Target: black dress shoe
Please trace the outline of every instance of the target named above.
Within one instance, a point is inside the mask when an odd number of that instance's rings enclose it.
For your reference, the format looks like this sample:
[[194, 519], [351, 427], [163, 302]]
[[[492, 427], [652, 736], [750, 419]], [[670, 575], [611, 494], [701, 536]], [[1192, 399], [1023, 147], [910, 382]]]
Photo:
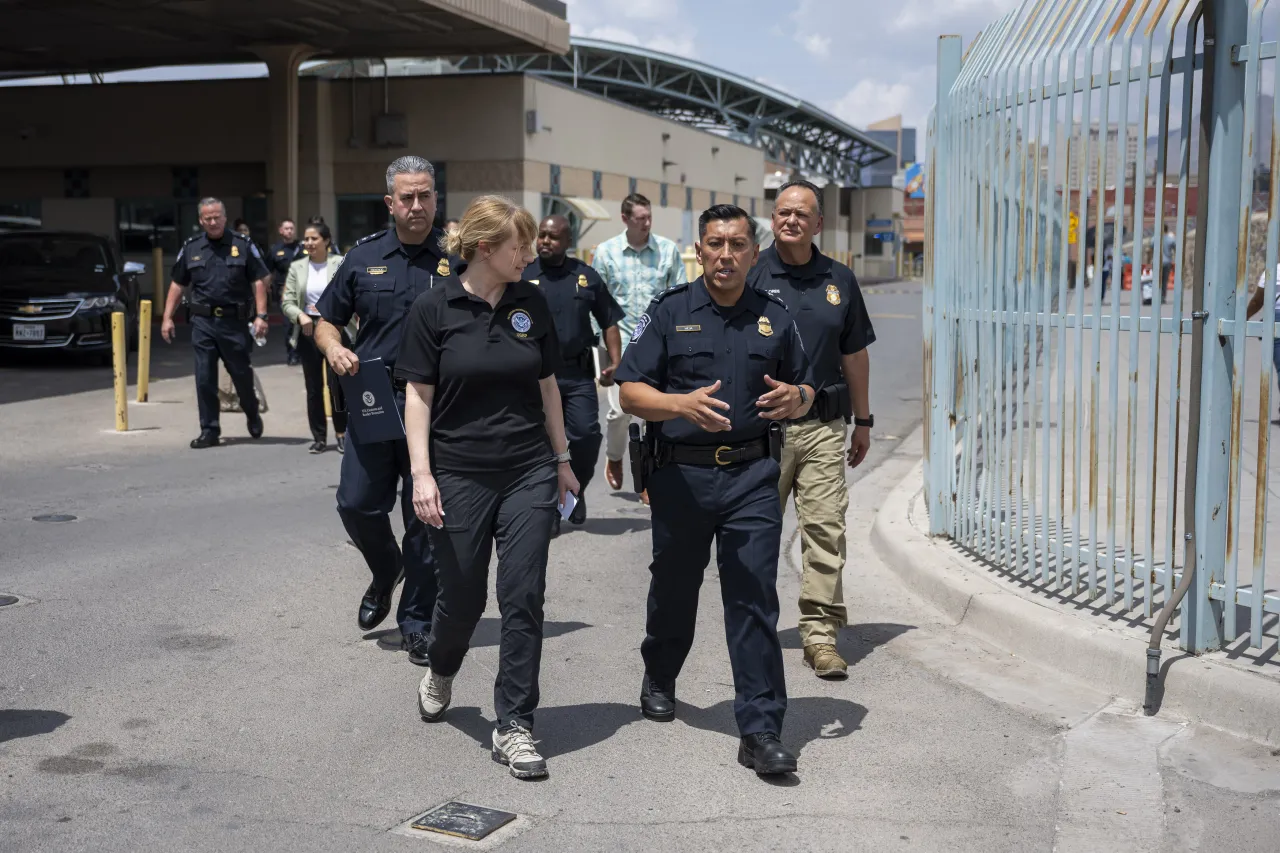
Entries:
[[317, 440], [310, 445], [308, 451], [311, 454], [319, 454], [325, 452], [327, 446], [325, 442]]
[[752, 769], [759, 775], [774, 775], [797, 772], [797, 758], [779, 740], [777, 735], [767, 732], [745, 736], [741, 738], [738, 756], [738, 760], [741, 765]]
[[676, 715], [675, 686], [674, 682], [665, 683], [651, 680], [647, 673], [643, 680], [640, 701], [640, 705], [643, 716], [650, 720], [660, 722], [669, 722], [674, 720]]
[[203, 449], [220, 445], [220, 438], [218, 434], [210, 431], [202, 431], [198, 437], [190, 442], [191, 449]]
[[582, 525], [585, 521], [587, 516], [586, 511], [585, 498], [579, 497], [575, 506], [570, 515], [568, 520], [575, 525]]
[[402, 646], [408, 653], [408, 658], [411, 663], [420, 666], [429, 667], [427, 652], [429, 633], [412, 632], [402, 639]]
[[404, 574], [402, 569], [393, 584], [384, 591], [379, 591], [376, 582], [370, 584], [362, 598], [358, 612], [358, 625], [361, 630], [368, 631], [372, 630], [385, 619], [390, 610], [392, 595], [397, 585], [403, 580]]
[[247, 424], [249, 435], [254, 439], [259, 439], [263, 434], [264, 428], [264, 424], [260, 414], [256, 414], [252, 416], [247, 416]]

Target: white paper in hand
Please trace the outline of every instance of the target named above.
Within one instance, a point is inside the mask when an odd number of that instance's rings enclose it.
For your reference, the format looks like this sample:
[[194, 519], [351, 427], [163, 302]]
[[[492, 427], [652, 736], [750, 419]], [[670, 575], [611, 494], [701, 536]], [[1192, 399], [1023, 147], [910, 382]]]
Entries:
[[563, 520], [568, 520], [573, 511], [576, 506], [578, 501], [575, 494], [571, 492], [565, 492], [565, 502], [558, 507]]

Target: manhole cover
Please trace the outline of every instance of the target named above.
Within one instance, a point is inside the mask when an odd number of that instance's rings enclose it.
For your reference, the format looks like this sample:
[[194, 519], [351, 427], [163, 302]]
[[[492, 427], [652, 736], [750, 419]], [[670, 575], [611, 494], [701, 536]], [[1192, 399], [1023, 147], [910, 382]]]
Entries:
[[78, 520], [76, 516], [67, 514], [44, 514], [35, 516], [31, 519], [36, 522], [49, 523], [64, 523]]
[[454, 801], [439, 806], [414, 819], [411, 825], [413, 829], [439, 833], [455, 837], [478, 841], [514, 820], [517, 814]]
[[16, 596], [4, 594], [0, 594], [0, 607], [3, 607], [15, 604], [20, 600]]

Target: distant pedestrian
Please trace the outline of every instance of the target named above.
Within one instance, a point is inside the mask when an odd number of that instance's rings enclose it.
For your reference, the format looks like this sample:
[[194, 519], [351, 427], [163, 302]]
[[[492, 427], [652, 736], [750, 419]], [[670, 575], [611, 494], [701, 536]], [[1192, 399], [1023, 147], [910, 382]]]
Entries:
[[163, 340], [171, 343], [175, 334], [174, 314], [186, 288], [191, 288], [188, 310], [195, 361], [195, 376], [201, 431], [190, 447], [200, 450], [220, 444], [220, 429], [217, 366], [220, 359], [232, 378], [252, 438], [260, 438], [264, 429], [254, 388], [251, 354], [254, 346], [248, 327], [251, 319], [253, 336], [267, 335], [267, 294], [269, 271], [256, 247], [248, 239], [227, 228], [226, 208], [222, 201], [211, 197], [200, 200], [197, 211], [203, 232], [185, 242], [174, 264], [161, 329]]
[[1177, 242], [1168, 225], [1164, 225], [1161, 248], [1161, 259], [1159, 279], [1159, 286], [1170, 291], [1174, 285], [1172, 280], [1176, 253]]
[[539, 287], [520, 279], [530, 261], [537, 228], [531, 214], [500, 196], [482, 196], [472, 201], [456, 233], [446, 238], [447, 254], [463, 259], [456, 274], [417, 299], [411, 309], [395, 374], [408, 383], [405, 418], [413, 477], [413, 510], [429, 527], [440, 590], [428, 645], [429, 671], [419, 686], [419, 712], [425, 721], [440, 721], [451, 702], [452, 686], [486, 605], [489, 561], [496, 541], [498, 556], [496, 587], [502, 625], [494, 702], [493, 757], [521, 779], [547, 776], [547, 764], [535, 747], [532, 731], [539, 695], [546, 573], [553, 516], [568, 494], [581, 491], [571, 467], [556, 376], [561, 347], [550, 308]]
[[[652, 205], [648, 198], [633, 192], [623, 200], [620, 211], [625, 231], [601, 243], [593, 256], [592, 265], [604, 280], [611, 294], [625, 314], [618, 325], [624, 350], [629, 343], [639, 321], [652, 300], [664, 291], [686, 281], [687, 277], [678, 247], [674, 241], [652, 234]], [[608, 411], [606, 421], [606, 478], [613, 490], [621, 489], [623, 482], [623, 457], [627, 447], [628, 427], [632, 418], [621, 409], [618, 386], [614, 385], [608, 388]]]
[[[327, 373], [336, 443], [339, 453], [344, 452], [347, 415], [342, 387], [335, 373], [324, 369], [324, 358], [314, 343], [315, 321], [321, 318], [317, 306], [333, 274], [342, 263], [342, 256], [330, 253], [332, 237], [328, 226], [322, 223], [306, 225], [302, 244], [306, 254], [290, 266], [282, 299], [282, 309], [287, 319], [293, 324], [296, 347], [301, 360], [306, 388], [308, 418], [313, 440], [308, 452], [316, 454], [327, 450], [327, 421], [324, 409], [324, 377]], [[341, 331], [342, 346], [349, 348], [359, 328], [355, 319]]]
[[[268, 262], [273, 274], [272, 296], [275, 303], [281, 304], [283, 289], [290, 265], [304, 253], [297, 238], [296, 226], [293, 219], [286, 217], [279, 223], [278, 230], [281, 240], [271, 246], [268, 252]], [[294, 366], [300, 363], [293, 342], [296, 338], [291, 329], [284, 337], [288, 365]]]

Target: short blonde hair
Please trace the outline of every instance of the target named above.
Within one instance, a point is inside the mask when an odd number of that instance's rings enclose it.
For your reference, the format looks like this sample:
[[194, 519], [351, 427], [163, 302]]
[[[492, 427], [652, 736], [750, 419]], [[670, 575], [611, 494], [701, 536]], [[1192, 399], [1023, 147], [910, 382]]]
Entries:
[[469, 263], [474, 259], [481, 241], [494, 245], [505, 241], [514, 233], [524, 245], [532, 246], [537, 236], [537, 225], [532, 215], [510, 199], [496, 195], [486, 195], [478, 197], [471, 202], [454, 232], [446, 234], [440, 243], [447, 254], [460, 257]]

